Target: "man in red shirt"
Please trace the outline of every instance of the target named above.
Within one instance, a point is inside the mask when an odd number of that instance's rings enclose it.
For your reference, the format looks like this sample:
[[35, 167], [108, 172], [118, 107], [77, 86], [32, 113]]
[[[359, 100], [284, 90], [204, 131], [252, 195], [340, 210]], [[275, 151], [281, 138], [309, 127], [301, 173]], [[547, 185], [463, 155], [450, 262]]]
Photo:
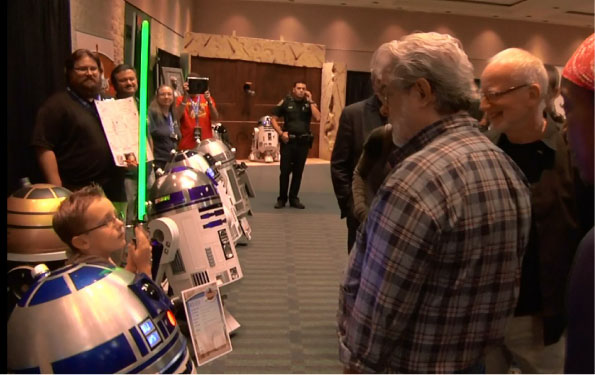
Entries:
[[[219, 117], [214, 100], [211, 96], [208, 90], [203, 94], [198, 94], [192, 95], [188, 93], [189, 89], [188, 82], [184, 82], [183, 86], [184, 90], [184, 96], [177, 97], [176, 102], [176, 108], [180, 124], [180, 129], [182, 135], [178, 146], [179, 150], [185, 150], [195, 148], [197, 144], [195, 139], [194, 130], [197, 126], [200, 127], [200, 139], [207, 139], [213, 137], [211, 121], [216, 121]], [[190, 73], [188, 77], [199, 77], [194, 73]]]

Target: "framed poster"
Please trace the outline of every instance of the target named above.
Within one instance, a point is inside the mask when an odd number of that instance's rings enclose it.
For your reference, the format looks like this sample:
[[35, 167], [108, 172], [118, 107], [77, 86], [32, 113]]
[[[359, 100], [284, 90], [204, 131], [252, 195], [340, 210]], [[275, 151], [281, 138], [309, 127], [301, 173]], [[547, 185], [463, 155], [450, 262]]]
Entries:
[[161, 67], [161, 84], [166, 84], [173, 88], [174, 93], [174, 97], [183, 95], [183, 88], [184, 78], [182, 69], [178, 68], [168, 67]]
[[222, 303], [218, 286], [216, 282], [212, 282], [182, 291], [182, 298], [196, 358], [199, 366], [201, 366], [232, 351], [231, 342], [227, 328], [225, 314]]

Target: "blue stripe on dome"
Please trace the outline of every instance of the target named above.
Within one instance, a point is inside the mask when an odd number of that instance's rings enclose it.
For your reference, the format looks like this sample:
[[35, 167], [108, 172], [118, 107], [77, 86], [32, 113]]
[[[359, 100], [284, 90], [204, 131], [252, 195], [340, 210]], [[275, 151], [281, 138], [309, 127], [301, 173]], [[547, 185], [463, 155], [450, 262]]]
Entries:
[[145, 356], [149, 351], [136, 326], [135, 326], [131, 328], [130, 327], [129, 331], [135, 342], [140, 352], [141, 356]]
[[93, 373], [106, 374], [117, 373], [136, 362], [136, 358], [129, 343], [124, 334], [120, 334], [114, 338], [89, 350], [52, 363], [52, 368], [54, 373], [68, 373], [89, 374]]
[[163, 355], [170, 350], [173, 345], [178, 341], [176, 340], [181, 340], [183, 343], [182, 347], [180, 351], [184, 351], [187, 350], [186, 341], [180, 334], [178, 331], [175, 335], [171, 340], [171, 341], [164, 346], [161, 344], [156, 347], [160, 349], [158, 353], [153, 355], [145, 362], [133, 369], [128, 372], [131, 373], [139, 373], [143, 371], [143, 370], [151, 365], [158, 360], [162, 359]]
[[56, 270], [51, 271], [51, 276], [56, 276], [67, 272], [77, 266], [76, 264], [70, 264]]
[[102, 267], [84, 266], [68, 274], [72, 280], [77, 289], [80, 290], [100, 280], [110, 274], [112, 270], [108, 268]]
[[49, 280], [42, 283], [34, 294], [29, 303], [29, 307], [30, 306], [36, 305], [55, 300], [63, 297], [71, 293], [71, 292], [65, 281], [62, 277], [53, 279]]

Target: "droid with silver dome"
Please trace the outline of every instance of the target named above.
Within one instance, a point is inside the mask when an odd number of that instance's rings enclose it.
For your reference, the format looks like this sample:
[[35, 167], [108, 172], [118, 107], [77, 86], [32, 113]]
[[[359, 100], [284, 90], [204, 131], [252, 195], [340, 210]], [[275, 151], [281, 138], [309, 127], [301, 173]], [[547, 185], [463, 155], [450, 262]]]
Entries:
[[268, 163], [275, 162], [280, 160], [280, 145], [277, 133], [272, 124], [271, 116], [262, 116], [258, 122], [258, 126], [253, 129], [253, 139], [251, 152], [249, 156], [249, 161], [263, 161]]
[[54, 271], [39, 269], [38, 279], [18, 303], [8, 321], [7, 342], [7, 368], [9, 372], [50, 373], [195, 373], [195, 367], [187, 347], [187, 341], [180, 331], [171, 309], [172, 303], [159, 287], [144, 274], [136, 275], [123, 269], [90, 264], [79, 264], [66, 266]]
[[247, 217], [251, 212], [249, 197], [255, 197], [254, 192], [247, 171], [247, 166], [243, 163], [237, 164], [235, 157], [235, 149], [229, 149], [224, 143], [219, 140], [213, 139], [207, 139], [200, 142], [195, 150], [204, 155], [208, 155], [216, 161], [221, 163], [217, 168], [223, 178], [225, 187], [227, 192], [231, 197], [234, 204], [243, 229], [248, 239], [250, 239], [250, 235], [251, 229], [248, 222]]
[[214, 185], [214, 174], [209, 175], [186, 166], [176, 166], [155, 181], [151, 191], [150, 219], [148, 226], [153, 251], [154, 263], [158, 264], [155, 281], [161, 282], [165, 275], [175, 296], [179, 296], [183, 290], [215, 281], [221, 286], [241, 279], [243, 275], [234, 245], [229, 233], [229, 228], [221, 200]]
[[243, 230], [238, 217], [237, 212], [230, 195], [228, 195], [224, 185], [224, 181], [221, 175], [216, 168], [217, 163], [208, 155], [203, 155], [194, 150], [185, 150], [172, 154], [171, 160], [165, 165], [165, 172], [169, 172], [172, 169], [181, 166], [186, 166], [208, 175], [213, 176], [213, 182], [221, 200], [229, 228], [232, 239], [236, 245], [243, 234]]

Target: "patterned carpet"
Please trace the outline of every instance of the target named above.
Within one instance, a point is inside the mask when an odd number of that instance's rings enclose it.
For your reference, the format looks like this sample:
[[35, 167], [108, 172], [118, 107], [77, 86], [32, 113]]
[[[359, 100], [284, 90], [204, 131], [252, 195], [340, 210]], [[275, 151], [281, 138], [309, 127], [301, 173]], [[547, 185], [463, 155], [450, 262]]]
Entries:
[[242, 326], [232, 336], [233, 352], [198, 368], [198, 373], [342, 373], [342, 367], [339, 361], [335, 322], [339, 286], [347, 260], [345, 223], [339, 219], [339, 212], [334, 195], [330, 193], [302, 193], [300, 199], [307, 207], [304, 211], [288, 207], [277, 210], [273, 209], [277, 194], [269, 192], [257, 192], [257, 196], [251, 200], [254, 214], [249, 220], [252, 227], [253, 238], [248, 245], [238, 247], [238, 254], [245, 277], [238, 282], [222, 288], [222, 294], [227, 295], [225, 305]]

